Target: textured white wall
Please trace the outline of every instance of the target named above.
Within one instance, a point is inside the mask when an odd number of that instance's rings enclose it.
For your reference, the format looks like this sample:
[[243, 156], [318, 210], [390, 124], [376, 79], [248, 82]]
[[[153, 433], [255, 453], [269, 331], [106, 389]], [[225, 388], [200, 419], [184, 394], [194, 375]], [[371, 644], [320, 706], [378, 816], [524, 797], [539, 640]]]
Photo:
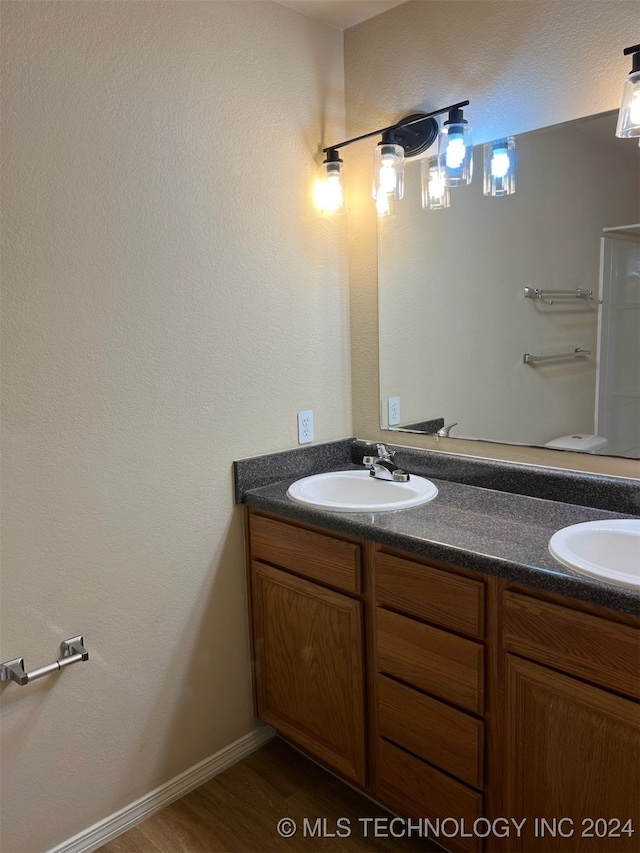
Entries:
[[[475, 143], [617, 108], [629, 62], [621, 51], [630, 43], [640, 8], [639, 0], [545, 0], [488, 0], [413, 0], [345, 31], [345, 85], [348, 135], [354, 136], [395, 121], [414, 111], [435, 109], [466, 98], [473, 102], [467, 114], [473, 125]], [[345, 154], [350, 204], [349, 237], [353, 411], [355, 434], [371, 439], [388, 440], [391, 434], [379, 431], [376, 230], [375, 211], [370, 198], [372, 144], [369, 140], [350, 147]], [[393, 442], [498, 457], [633, 476], [640, 475], [636, 462], [470, 442], [443, 441], [395, 433]]]
[[2, 660], [23, 654], [30, 669], [56, 659], [61, 639], [84, 632], [91, 661], [25, 687], [3, 684], [2, 850], [11, 853], [46, 851], [253, 729], [240, 509], [233, 506], [231, 460], [296, 446], [296, 411], [314, 409], [318, 442], [351, 435], [345, 226], [317, 217], [310, 199], [318, 146], [344, 134], [342, 33], [270, 2], [3, 2], [3, 349], [4, 384]]

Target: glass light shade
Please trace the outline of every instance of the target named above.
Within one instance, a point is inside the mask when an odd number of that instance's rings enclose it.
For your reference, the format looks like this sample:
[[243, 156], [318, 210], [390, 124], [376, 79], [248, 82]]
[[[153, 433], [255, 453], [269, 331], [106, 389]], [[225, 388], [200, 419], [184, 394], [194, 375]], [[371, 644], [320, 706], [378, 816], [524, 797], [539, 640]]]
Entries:
[[320, 178], [318, 185], [317, 203], [321, 212], [326, 215], [338, 215], [346, 212], [344, 192], [342, 181], [344, 166], [341, 160], [333, 160], [322, 163]]
[[483, 189], [484, 195], [498, 197], [515, 194], [516, 164], [516, 143], [514, 137], [508, 137], [484, 144], [484, 176]]
[[640, 70], [630, 73], [624, 83], [622, 99], [615, 136], [623, 138], [636, 137], [640, 136]]
[[404, 150], [402, 146], [392, 143], [381, 142], [376, 147], [374, 151], [373, 176], [373, 184], [372, 195], [374, 199], [378, 200], [380, 190], [396, 199], [402, 199], [404, 192]]
[[436, 210], [446, 208], [450, 206], [450, 192], [449, 188], [444, 181], [444, 176], [439, 165], [439, 160], [437, 156], [422, 159], [421, 164], [422, 192], [422, 207], [426, 209], [431, 209]]
[[440, 133], [440, 149], [439, 158], [440, 168], [444, 176], [445, 186], [454, 187], [469, 184], [472, 179], [472, 155], [473, 151], [471, 129], [465, 121], [458, 123], [445, 123]]
[[395, 205], [395, 200], [394, 196], [383, 191], [379, 190], [376, 200], [376, 210], [378, 219], [390, 219], [394, 217], [396, 212]]

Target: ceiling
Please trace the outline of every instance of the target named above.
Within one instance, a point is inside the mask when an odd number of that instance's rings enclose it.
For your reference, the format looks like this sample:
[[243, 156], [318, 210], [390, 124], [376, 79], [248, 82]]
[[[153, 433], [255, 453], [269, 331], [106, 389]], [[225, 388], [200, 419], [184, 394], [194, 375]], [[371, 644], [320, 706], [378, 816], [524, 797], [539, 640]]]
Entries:
[[382, 13], [406, 1], [404, 0], [275, 0], [280, 4], [313, 18], [343, 30], [355, 25], [367, 19]]

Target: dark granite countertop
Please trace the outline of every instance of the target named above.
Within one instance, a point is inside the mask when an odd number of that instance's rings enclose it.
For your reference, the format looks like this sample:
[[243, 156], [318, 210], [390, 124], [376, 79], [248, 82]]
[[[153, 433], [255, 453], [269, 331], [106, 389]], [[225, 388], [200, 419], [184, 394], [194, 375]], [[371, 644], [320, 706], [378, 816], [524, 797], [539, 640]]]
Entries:
[[[372, 513], [346, 513], [321, 510], [292, 501], [286, 494], [289, 484], [313, 471], [297, 472], [295, 477], [288, 471], [289, 478], [254, 488], [243, 488], [237, 495], [238, 500], [253, 507], [335, 531], [349, 534], [422, 556], [510, 579], [517, 582], [632, 614], [640, 613], [640, 592], [612, 585], [578, 574], [555, 560], [548, 551], [548, 542], [553, 533], [564, 527], [581, 522], [612, 518], [629, 518], [629, 514], [604, 510], [429, 477], [440, 490], [435, 500], [419, 507], [396, 511]], [[331, 471], [362, 468], [334, 455]], [[328, 470], [325, 463], [316, 470]]]

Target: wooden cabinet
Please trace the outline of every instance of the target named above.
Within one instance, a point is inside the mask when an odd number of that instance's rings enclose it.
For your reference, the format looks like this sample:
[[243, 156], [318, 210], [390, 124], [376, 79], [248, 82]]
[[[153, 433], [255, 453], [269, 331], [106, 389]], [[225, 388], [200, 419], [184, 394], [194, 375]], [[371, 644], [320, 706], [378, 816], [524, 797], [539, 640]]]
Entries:
[[521, 839], [509, 849], [529, 853], [540, 851], [614, 852], [640, 850], [640, 704], [628, 697], [638, 695], [640, 660], [638, 633], [632, 627], [511, 592], [506, 593], [504, 640], [506, 655], [505, 719], [506, 813], [518, 819], [527, 818]]
[[[247, 510], [248, 558], [256, 714], [290, 741], [368, 793], [399, 816], [432, 820], [456, 819], [462, 831], [454, 836], [434, 838], [446, 849], [466, 853], [609, 853], [640, 850], [640, 628], [638, 619], [489, 576], [432, 561], [253, 510]], [[510, 834], [483, 836], [488, 822], [507, 818]], [[525, 821], [519, 834], [511, 821]]]
[[[256, 559], [252, 554], [258, 554], [284, 566], [319, 579], [329, 554], [337, 555], [336, 564], [326, 570], [329, 581], [341, 585], [354, 586], [353, 557], [358, 549], [351, 543], [325, 537], [329, 546], [317, 551], [319, 534], [274, 521], [277, 535], [266, 549], [262, 538], [250, 543], [250, 573], [256, 714], [293, 742], [350, 780], [364, 785], [366, 780], [364, 697], [363, 605], [361, 601]], [[261, 536], [270, 519], [255, 515], [252, 521]]]

